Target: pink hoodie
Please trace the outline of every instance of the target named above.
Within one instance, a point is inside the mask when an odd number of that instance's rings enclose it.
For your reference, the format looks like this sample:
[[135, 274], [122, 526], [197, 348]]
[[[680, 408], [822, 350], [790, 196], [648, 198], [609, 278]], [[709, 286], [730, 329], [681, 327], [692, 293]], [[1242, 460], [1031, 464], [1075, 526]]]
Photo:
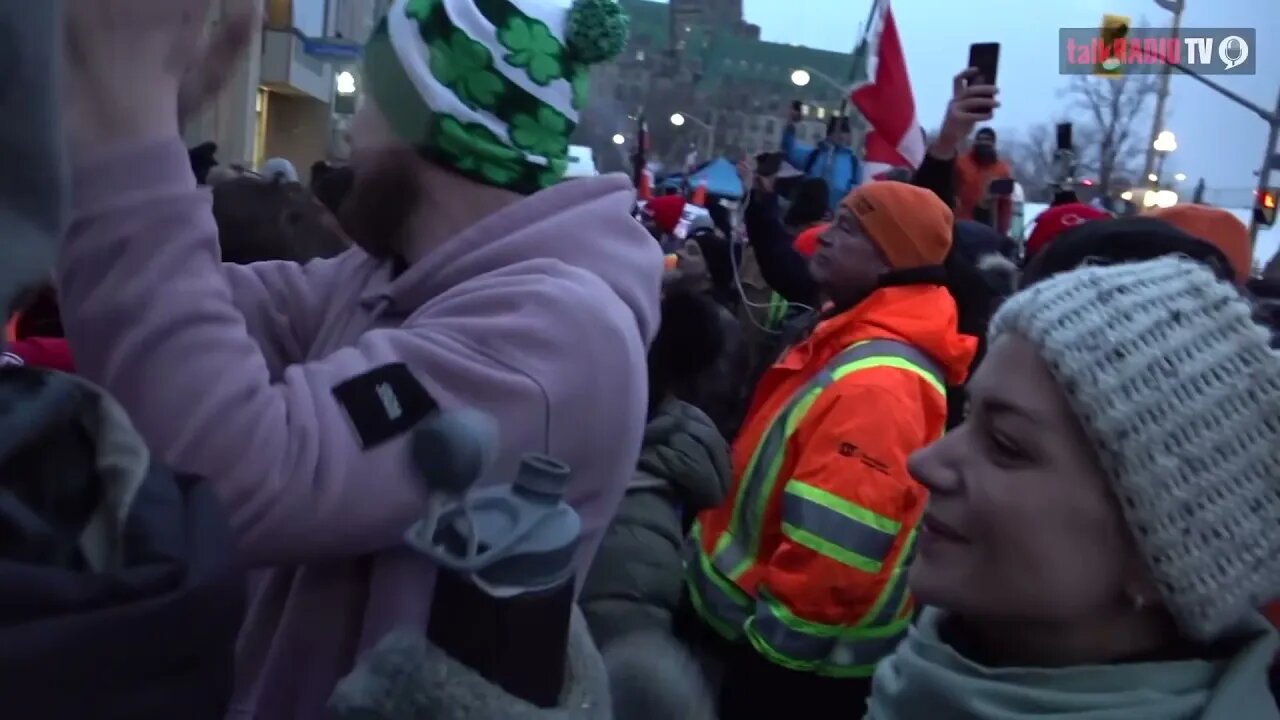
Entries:
[[209, 195], [196, 188], [184, 146], [176, 138], [107, 150], [74, 169], [74, 218], [57, 270], [64, 325], [82, 375], [106, 388], [122, 403], [149, 444], [171, 467], [210, 478], [228, 507], [246, 560], [263, 569], [240, 640], [238, 690], [230, 718], [319, 718], [332, 688], [359, 654], [396, 626], [426, 627], [434, 578], [432, 565], [403, 546], [401, 536], [423, 509], [423, 481], [414, 476], [404, 434], [380, 443], [358, 432], [341, 383], [389, 364], [401, 363], [441, 407], [476, 407], [498, 418], [502, 439], [493, 481], [509, 480], [525, 451], [549, 452], [574, 468], [570, 500], [585, 519], [580, 580], [634, 470], [643, 431], [647, 398], [645, 353], [658, 325], [662, 257], [656, 243], [629, 214], [634, 196], [629, 181], [618, 175], [573, 181], [522, 200], [467, 229], [394, 280], [388, 264], [356, 250], [304, 266], [283, 262], [231, 267], [221, 264]]

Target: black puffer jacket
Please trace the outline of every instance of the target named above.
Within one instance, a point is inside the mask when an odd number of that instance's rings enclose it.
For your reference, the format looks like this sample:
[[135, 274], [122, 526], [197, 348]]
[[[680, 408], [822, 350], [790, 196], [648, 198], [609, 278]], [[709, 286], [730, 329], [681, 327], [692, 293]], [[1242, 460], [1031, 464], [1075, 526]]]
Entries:
[[639, 631], [671, 632], [673, 614], [680, 600], [683, 576], [682, 553], [689, 519], [702, 510], [720, 504], [732, 480], [729, 446], [706, 415], [689, 404], [673, 400], [665, 403], [647, 426], [637, 470], [613, 522], [609, 528], [583, 586], [579, 601], [595, 641], [605, 650], [618, 638]]
[[243, 575], [233, 560], [233, 539], [220, 507], [206, 483], [174, 477], [151, 464], [147, 450], [122, 409], [101, 391], [72, 376], [19, 367], [0, 368], [0, 691], [5, 717], [38, 719], [149, 720], [193, 719], [221, 720], [233, 686], [233, 651], [246, 600]]

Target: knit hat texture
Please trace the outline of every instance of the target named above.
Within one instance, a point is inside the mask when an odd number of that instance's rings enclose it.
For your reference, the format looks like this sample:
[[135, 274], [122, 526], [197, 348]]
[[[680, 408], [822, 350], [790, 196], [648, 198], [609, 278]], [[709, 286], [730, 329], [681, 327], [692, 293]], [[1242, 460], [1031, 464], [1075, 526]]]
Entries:
[[432, 159], [476, 181], [529, 194], [562, 181], [568, 168], [568, 144], [587, 99], [589, 66], [614, 57], [626, 45], [629, 19], [615, 0], [457, 0], [394, 0], [385, 18], [366, 45], [364, 74], [372, 96], [398, 136], [426, 152]]
[[1253, 257], [1248, 228], [1235, 215], [1224, 209], [1194, 204], [1180, 204], [1169, 208], [1155, 209], [1150, 215], [1220, 249], [1229, 261], [1237, 283], [1243, 283], [1251, 276]]
[[1094, 447], [1123, 510], [1124, 516], [1172, 615], [1190, 637], [1204, 642], [1220, 637], [1246, 615], [1280, 593], [1280, 356], [1269, 347], [1269, 332], [1252, 320], [1249, 302], [1200, 263], [1173, 257], [1138, 263], [1085, 268], [1050, 279], [1011, 297], [993, 317], [991, 342], [1010, 332], [1031, 342], [1049, 367]]
[[1035, 224], [1026, 242], [1025, 251], [1026, 257], [1031, 257], [1039, 253], [1052, 241], [1071, 228], [1096, 220], [1111, 219], [1111, 214], [1083, 203], [1070, 203], [1049, 208], [1035, 218]]
[[876, 181], [857, 187], [842, 200], [842, 206], [856, 218], [866, 235], [879, 249], [894, 271], [941, 265], [950, 251], [952, 240], [953, 213], [933, 192], [913, 185], [892, 181]]

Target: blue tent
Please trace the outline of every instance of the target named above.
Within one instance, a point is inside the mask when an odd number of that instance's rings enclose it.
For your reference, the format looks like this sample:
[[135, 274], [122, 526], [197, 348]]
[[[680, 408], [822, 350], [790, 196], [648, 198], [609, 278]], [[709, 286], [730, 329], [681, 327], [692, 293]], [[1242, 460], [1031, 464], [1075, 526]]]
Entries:
[[[689, 186], [692, 190], [705, 182], [708, 194], [735, 200], [743, 198], [743, 188], [735, 165], [725, 158], [721, 157], [699, 166], [690, 176]], [[684, 182], [684, 173], [678, 173], [668, 176], [658, 183], [658, 187], [680, 187]]]

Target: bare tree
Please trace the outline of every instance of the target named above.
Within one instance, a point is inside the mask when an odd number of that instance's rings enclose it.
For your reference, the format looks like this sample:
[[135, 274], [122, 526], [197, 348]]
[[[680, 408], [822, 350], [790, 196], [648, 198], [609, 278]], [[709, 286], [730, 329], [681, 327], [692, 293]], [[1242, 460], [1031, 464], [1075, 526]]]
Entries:
[[1083, 174], [1096, 174], [1100, 191], [1109, 192], [1116, 188], [1116, 180], [1122, 177], [1132, 178], [1140, 171], [1148, 141], [1145, 122], [1159, 89], [1159, 76], [1155, 74], [1126, 74], [1114, 77], [1075, 76], [1063, 95], [1069, 99], [1068, 118], [1074, 122], [1074, 137], [1079, 170]]
[[1027, 202], [1049, 202], [1052, 198], [1052, 185], [1055, 174], [1054, 156], [1056, 148], [1056, 136], [1053, 123], [1037, 123], [1018, 134], [1002, 133], [1000, 137], [1012, 137], [1007, 141], [1001, 141], [1001, 155], [1009, 164], [1015, 179], [1022, 186]]

